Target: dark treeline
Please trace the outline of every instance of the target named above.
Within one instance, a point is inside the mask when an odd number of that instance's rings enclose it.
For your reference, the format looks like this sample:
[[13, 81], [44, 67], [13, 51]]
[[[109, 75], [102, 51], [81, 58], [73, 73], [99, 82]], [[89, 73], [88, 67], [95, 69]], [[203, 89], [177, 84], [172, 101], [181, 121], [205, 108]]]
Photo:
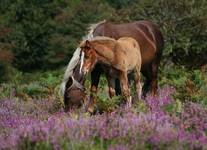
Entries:
[[128, 22], [136, 20], [151, 20], [157, 24], [163, 32], [165, 40], [165, 47], [162, 62], [171, 61], [179, 65], [184, 65], [188, 67], [197, 67], [206, 63], [207, 59], [207, 0], [182, 0], [178, 1], [166, 0], [84, 0], [0, 0], [0, 65], [1, 73], [5, 66], [9, 65], [24, 71], [30, 71], [36, 69], [50, 69], [62, 65], [66, 65], [82, 36], [86, 35], [89, 24], [98, 22], [105, 19], [111, 21], [119, 23], [122, 22]]

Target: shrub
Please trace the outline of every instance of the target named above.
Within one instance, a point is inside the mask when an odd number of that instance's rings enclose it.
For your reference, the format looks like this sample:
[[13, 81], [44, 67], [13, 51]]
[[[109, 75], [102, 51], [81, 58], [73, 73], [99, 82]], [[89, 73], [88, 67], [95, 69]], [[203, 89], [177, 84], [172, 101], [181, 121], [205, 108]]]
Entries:
[[182, 102], [186, 101], [190, 101], [200, 103], [204, 105], [205, 106], [207, 106], [207, 97], [206, 93], [207, 77], [206, 75], [207, 71], [206, 69], [200, 70], [193, 70], [195, 69], [189, 70], [183, 67], [175, 66], [171, 66], [170, 68], [167, 64], [161, 71], [160, 79], [160, 85], [163, 86], [167, 84], [172, 86], [176, 88], [177, 90], [178, 91], [174, 94], [175, 98], [176, 99]]

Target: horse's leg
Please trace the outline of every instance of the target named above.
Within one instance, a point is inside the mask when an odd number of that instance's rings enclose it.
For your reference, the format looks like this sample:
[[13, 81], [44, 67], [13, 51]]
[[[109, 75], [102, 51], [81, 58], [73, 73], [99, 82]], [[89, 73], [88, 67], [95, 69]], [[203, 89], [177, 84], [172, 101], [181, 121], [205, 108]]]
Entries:
[[90, 94], [90, 98], [87, 110], [91, 113], [93, 113], [95, 104], [96, 102], [97, 97], [96, 93], [97, 95], [97, 90], [98, 86], [101, 73], [101, 69], [100, 66], [94, 66], [96, 67], [92, 70], [91, 75], [91, 85]]
[[150, 90], [150, 87], [152, 79], [152, 74], [151, 76], [152, 72], [151, 74], [152, 70], [151, 72], [151, 66], [150, 66], [148, 67], [147, 68], [147, 69], [142, 71], [143, 76], [144, 74], [145, 79], [144, 84], [142, 89], [143, 91], [143, 95], [145, 98], [147, 94]]
[[141, 78], [140, 69], [138, 68], [137, 67], [134, 73], [134, 75], [135, 85], [137, 98], [140, 100], [141, 98], [142, 93]]
[[158, 63], [157, 62], [153, 62], [152, 65], [152, 73], [151, 88], [151, 95], [156, 96], [157, 95], [158, 83], [157, 79], [158, 75]]
[[127, 107], [131, 107], [131, 103], [132, 99], [130, 93], [130, 89], [128, 85], [128, 83], [127, 72], [120, 72], [120, 78], [121, 88], [122, 94], [124, 98], [127, 102], [127, 106], [126, 104]]
[[111, 99], [116, 93], [115, 90], [115, 82], [114, 78], [110, 77], [112, 76], [107, 75], [107, 78], [109, 90], [109, 95]]

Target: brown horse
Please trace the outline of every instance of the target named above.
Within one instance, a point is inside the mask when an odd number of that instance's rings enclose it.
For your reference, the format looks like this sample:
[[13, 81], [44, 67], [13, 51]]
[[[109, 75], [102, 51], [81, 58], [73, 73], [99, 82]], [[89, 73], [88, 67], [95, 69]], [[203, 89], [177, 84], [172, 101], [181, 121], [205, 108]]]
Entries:
[[[91, 26], [89, 33], [86, 37], [86, 39], [90, 39], [97, 36], [105, 36], [117, 39], [121, 37], [131, 37], [135, 39], [139, 43], [142, 57], [142, 62], [141, 71], [145, 78], [143, 89], [143, 95], [145, 95], [149, 90], [152, 95], [157, 95], [157, 86], [158, 68], [160, 61], [162, 53], [164, 42], [163, 37], [158, 27], [151, 22], [147, 21], [137, 21], [130, 23], [118, 24], [114, 24], [110, 22], [103, 21]], [[77, 63], [80, 61], [80, 50], [81, 49], [77, 48], [71, 60], [65, 73], [64, 79], [61, 88], [63, 97], [66, 93], [68, 95], [73, 95], [74, 91], [72, 90], [66, 92], [66, 88], [65, 86], [70, 76], [73, 75], [75, 68], [79, 68], [81, 66]], [[91, 95], [95, 95], [93, 94], [96, 93], [100, 77], [100, 75], [108, 68], [97, 63], [91, 73]], [[109, 85], [109, 92], [110, 96], [113, 96], [115, 91], [119, 95], [121, 92], [120, 85], [117, 79], [116, 84], [107, 77]], [[78, 76], [82, 76], [82, 74], [78, 74], [74, 75], [75, 80]], [[80, 100], [76, 95], [75, 99]], [[70, 99], [65, 99], [66, 102]], [[81, 79], [77, 81], [82, 82]], [[81, 95], [81, 93], [78, 94]]]
[[[134, 76], [135, 84], [136, 89], [138, 98], [141, 99], [141, 86], [140, 82], [141, 58], [140, 48], [136, 40], [130, 37], [123, 37], [117, 40], [117, 41], [111, 38], [105, 37], [101, 36], [103, 37], [97, 37], [90, 39], [92, 40], [87, 40], [83, 41], [80, 45], [81, 50], [84, 56], [84, 58], [82, 61], [83, 64], [80, 69], [84, 73], [82, 74], [86, 74], [92, 70], [96, 64], [103, 64], [107, 66], [108, 66], [109, 70], [108, 75], [113, 78], [118, 78], [120, 81], [121, 88], [122, 94], [127, 103], [128, 108], [129, 107], [131, 106], [131, 102], [130, 89], [128, 86], [128, 76], [127, 78], [128, 73], [132, 72]], [[93, 112], [93, 108], [94, 101], [89, 101], [92, 103], [88, 105], [93, 107], [92, 108], [92, 109], [88, 108], [89, 112]]]
[[[118, 24], [114, 24], [110, 22], [108, 22], [104, 21], [92, 26], [88, 36], [90, 37], [101, 36], [105, 36], [110, 37], [116, 39], [118, 39], [125, 36], [134, 38], [139, 44], [140, 45], [142, 60], [142, 65], [141, 70], [142, 74], [146, 77], [143, 88], [143, 95], [145, 95], [149, 90], [152, 95], [157, 95], [157, 88], [158, 84], [157, 80], [158, 76], [158, 68], [160, 61], [162, 53], [162, 51], [164, 43], [163, 37], [158, 27], [151, 22], [147, 21], [137, 21], [130, 23]], [[98, 64], [92, 72], [91, 71], [92, 89], [93, 92], [97, 88], [100, 75], [101, 69], [101, 68]], [[116, 91], [119, 95], [120, 92], [118, 83], [116, 83]]]

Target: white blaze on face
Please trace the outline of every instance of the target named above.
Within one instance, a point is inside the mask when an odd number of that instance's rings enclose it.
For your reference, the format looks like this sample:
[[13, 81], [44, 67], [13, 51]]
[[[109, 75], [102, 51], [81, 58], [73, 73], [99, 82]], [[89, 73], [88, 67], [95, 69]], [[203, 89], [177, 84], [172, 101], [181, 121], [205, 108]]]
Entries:
[[84, 58], [84, 54], [85, 56], [84, 52], [81, 52], [80, 65], [80, 74], [82, 71], [83, 64]]

